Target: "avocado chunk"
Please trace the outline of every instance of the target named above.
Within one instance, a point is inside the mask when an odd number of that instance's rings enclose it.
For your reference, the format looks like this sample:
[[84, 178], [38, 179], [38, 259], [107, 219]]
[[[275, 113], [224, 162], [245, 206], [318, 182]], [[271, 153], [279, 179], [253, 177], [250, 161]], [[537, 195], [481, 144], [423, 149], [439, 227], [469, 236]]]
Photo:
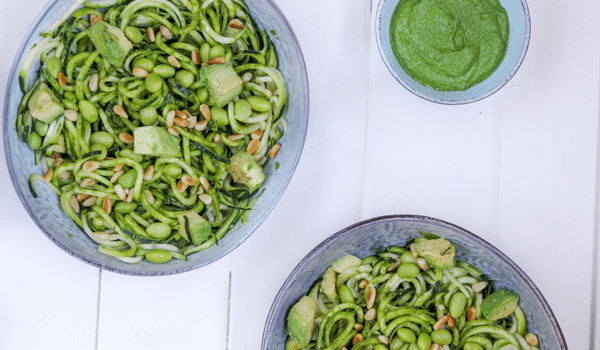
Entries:
[[243, 83], [241, 79], [230, 64], [214, 64], [210, 65], [204, 65], [200, 71], [200, 79], [208, 89], [209, 96], [212, 97], [217, 107], [222, 107], [231, 101], [241, 93]]
[[348, 254], [331, 263], [331, 267], [335, 272], [340, 273], [349, 268], [357, 267], [361, 265], [361, 259], [353, 255], [349, 254]]
[[181, 149], [179, 143], [179, 139], [160, 127], [156, 126], [147, 126], [143, 127], [139, 127], [134, 130], [134, 154], [167, 157], [181, 157]]
[[418, 255], [423, 257], [432, 267], [443, 269], [448, 269], [454, 266], [455, 247], [447, 240], [442, 238], [436, 239], [428, 239], [414, 244]]
[[42, 83], [34, 93], [33, 93], [28, 101], [28, 107], [30, 112], [33, 117], [45, 123], [49, 124], [55, 120], [60, 116], [64, 114], [64, 109], [59, 100], [45, 83]]
[[198, 246], [210, 238], [211, 234], [211, 227], [210, 223], [197, 213], [193, 212], [178, 215], [179, 227], [179, 232], [182, 237]]
[[321, 289], [326, 296], [327, 296], [330, 301], [335, 302], [337, 298], [336, 285], [336, 274], [334, 270], [330, 267], [323, 273], [322, 278]]
[[231, 157], [230, 162], [228, 166], [228, 170], [235, 182], [243, 184], [253, 191], [259, 187], [265, 179], [265, 175], [262, 168], [248, 152], [244, 151], [240, 151]]
[[507, 317], [513, 313], [518, 304], [519, 299], [519, 295], [511, 291], [503, 289], [500, 289], [487, 296], [483, 301], [481, 305], [481, 313], [486, 319], [494, 321]]
[[97, 50], [99, 51], [102, 56], [112, 64], [119, 67], [123, 65], [128, 53], [132, 49], [133, 45], [119, 28], [113, 26], [103, 21], [100, 21], [88, 29], [87, 30], [87, 34]]
[[316, 307], [314, 300], [307, 296], [303, 296], [290, 310], [287, 320], [288, 331], [291, 337], [292, 337], [299, 343], [300, 347], [305, 347], [311, 340], [313, 331]]

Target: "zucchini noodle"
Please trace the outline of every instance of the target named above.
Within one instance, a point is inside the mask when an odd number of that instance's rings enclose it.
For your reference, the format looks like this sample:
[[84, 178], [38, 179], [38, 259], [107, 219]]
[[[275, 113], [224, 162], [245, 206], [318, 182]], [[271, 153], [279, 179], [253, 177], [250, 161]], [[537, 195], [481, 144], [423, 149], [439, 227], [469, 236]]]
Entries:
[[[211, 248], [239, 222], [244, 224], [263, 189], [264, 168], [281, 147], [279, 141], [288, 126], [283, 116], [286, 103], [285, 82], [278, 69], [275, 49], [268, 35], [256, 25], [243, 0], [79, 0], [42, 34], [43, 38], [26, 56], [19, 75], [23, 98], [18, 111], [15, 126], [19, 137], [34, 150], [36, 164], [41, 164], [45, 175], [34, 174], [28, 179], [32, 195], [36, 198], [35, 181], [45, 182], [58, 197], [64, 210], [98, 246], [99, 251], [127, 263], [149, 262], [164, 263], [172, 259], [187, 260], [188, 255]], [[39, 59], [40, 67], [35, 76], [30, 76], [32, 68]]]
[[309, 290], [288, 312], [286, 350], [308, 349], [313, 350], [365, 349], [380, 350], [415, 350], [448, 349], [482, 350], [511, 349], [538, 350], [538, 340], [536, 335], [527, 332], [526, 318], [518, 303], [518, 294], [501, 289], [496, 291], [492, 280], [472, 265], [454, 259], [454, 248], [449, 241], [421, 232], [425, 238], [412, 239], [403, 247], [391, 247], [382, 252], [362, 259], [349, 254], [333, 262]]

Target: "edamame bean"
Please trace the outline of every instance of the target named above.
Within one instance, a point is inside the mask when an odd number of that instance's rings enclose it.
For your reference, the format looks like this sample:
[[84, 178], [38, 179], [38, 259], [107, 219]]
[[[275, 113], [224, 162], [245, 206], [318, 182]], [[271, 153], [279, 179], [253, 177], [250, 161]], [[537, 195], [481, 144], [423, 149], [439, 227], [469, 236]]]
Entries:
[[211, 122], [215, 125], [219, 127], [224, 126], [228, 124], [228, 115], [226, 111], [223, 108], [219, 107], [211, 107]]
[[349, 287], [344, 284], [341, 284], [338, 289], [338, 294], [342, 303], [354, 303], [355, 299], [353, 294]]
[[[107, 151], [107, 149], [104, 145], [100, 144], [92, 144], [90, 147], [90, 152], [100, 151], [101, 152], [100, 155], [106, 155]], [[105, 157], [103, 157], [99, 158], [100, 159]]]
[[28, 137], [28, 144], [33, 150], [37, 150], [41, 147], [42, 143], [42, 139], [40, 135], [36, 132], [35, 131], [31, 133], [30, 133]]
[[453, 318], [458, 318], [462, 316], [465, 310], [466, 305], [467, 303], [467, 299], [466, 295], [461, 292], [456, 292], [451, 298], [449, 304], [449, 311]]
[[179, 70], [175, 75], [175, 80], [181, 85], [186, 88], [187, 88], [194, 82], [195, 78], [194, 74], [192, 72], [185, 70]]
[[150, 73], [145, 79], [145, 86], [147, 90], [153, 93], [160, 91], [162, 89], [163, 81], [161, 77], [158, 74], [154, 73]]
[[484, 350], [484, 349], [481, 345], [474, 343], [465, 343], [463, 347], [463, 350]]
[[449, 331], [444, 329], [434, 331], [430, 334], [432, 342], [442, 345], [447, 345], [451, 344], [453, 339], [452, 335]]
[[133, 211], [137, 208], [137, 204], [133, 202], [126, 202], [120, 201], [115, 205], [114, 210], [119, 213], [125, 214], [129, 213]]
[[124, 30], [124, 33], [128, 39], [134, 43], [138, 43], [142, 42], [144, 37], [143, 36], [141, 32], [136, 28], [131, 26], [127, 26]]
[[164, 78], [166, 78], [173, 77], [176, 73], [175, 69], [173, 66], [164, 64], [159, 64], [154, 67], [153, 72]]
[[396, 333], [399, 339], [405, 342], [406, 343], [411, 343], [415, 342], [417, 338], [416, 337], [415, 333], [410, 329], [406, 328], [399, 328]]
[[172, 163], [167, 165], [163, 168], [163, 174], [168, 177], [174, 178], [178, 176], [178, 175], [182, 173], [182, 170], [180, 166], [176, 164]]
[[429, 334], [424, 332], [421, 332], [418, 337], [417, 340], [417, 344], [420, 350], [429, 350], [430, 347], [432, 342], [431, 338]]
[[171, 228], [168, 224], [161, 222], [151, 223], [146, 229], [146, 232], [152, 237], [156, 239], [165, 239], [171, 235]]
[[119, 156], [121, 157], [125, 157], [133, 160], [139, 163], [142, 162], [143, 158], [143, 156], [142, 155], [134, 154], [132, 149], [123, 149], [119, 152]]
[[157, 250], [152, 250], [147, 253], [146, 252], [145, 258], [149, 261], [156, 264], [160, 264], [165, 263], [171, 260], [172, 259], [172, 255], [169, 251], [162, 249], [155, 249]]
[[76, 102], [72, 100], [68, 99], [64, 99], [61, 101], [66, 110], [67, 109], [78, 111], [79, 109], [79, 108]]
[[219, 45], [214, 45], [216, 46], [211, 47], [209, 53], [209, 59], [215, 58], [216, 57], [220, 57], [225, 55], [225, 50], [223, 46]]
[[400, 350], [404, 344], [404, 342], [397, 337], [396, 335], [391, 341], [389, 346], [389, 350]]
[[417, 345], [416, 343], [411, 343], [408, 348], [408, 350], [420, 350]]
[[211, 45], [205, 42], [201, 45], [200, 52], [202, 62], [206, 62], [210, 59], [210, 55]]
[[134, 62], [134, 67], [140, 67], [144, 69], [149, 72], [153, 72], [152, 71], [154, 67], [154, 62], [149, 59], [144, 57], [139, 57], [141, 58], [137, 58]]
[[90, 123], [96, 122], [98, 119], [98, 111], [94, 105], [90, 102], [86, 100], [80, 100], [78, 104], [80, 113], [84, 120]]
[[127, 189], [135, 187], [134, 186], [137, 178], [138, 172], [134, 169], [130, 169], [118, 178], [117, 183]]
[[410, 263], [404, 263], [398, 267], [397, 271], [397, 275], [402, 278], [415, 278], [419, 275], [420, 271], [420, 269], [416, 264]]
[[48, 130], [49, 125], [39, 120], [35, 122], [35, 129], [38, 134], [43, 137], [44, 136], [45, 136]]
[[416, 264], [416, 259], [415, 259], [410, 251], [407, 251], [401, 254], [400, 261], [403, 263], [411, 263]]
[[252, 110], [250, 104], [245, 100], [241, 99], [237, 101], [236, 100], [234, 107], [234, 117], [238, 120], [243, 122], [247, 122], [252, 113]]
[[201, 103], [205, 102], [208, 98], [209, 95], [208, 90], [207, 88], [202, 88], [198, 90], [197, 93], [198, 102]]
[[374, 344], [373, 350], [387, 350], [389, 349], [384, 346], [385, 345], [380, 344], [376, 344], [375, 346]]
[[77, 98], [75, 93], [71, 91], [66, 91], [63, 95], [64, 98], [72, 101], [77, 102]]
[[254, 96], [250, 96], [246, 99], [253, 111], [254, 110], [260, 112], [265, 112], [271, 109], [271, 103], [266, 99], [262, 97], [253, 95]]
[[93, 144], [100, 144], [107, 148], [105, 149], [110, 149], [112, 146], [114, 142], [112, 135], [107, 132], [103, 131], [98, 131], [91, 134], [90, 139], [90, 143]]
[[148, 106], [140, 111], [140, 119], [143, 124], [148, 126], [154, 124], [158, 117], [157, 109], [152, 106]]
[[57, 57], [53, 55], [46, 63], [46, 68], [50, 74], [54, 79], [57, 79], [60, 72], [61, 72], [62, 68], [62, 64], [61, 60]]

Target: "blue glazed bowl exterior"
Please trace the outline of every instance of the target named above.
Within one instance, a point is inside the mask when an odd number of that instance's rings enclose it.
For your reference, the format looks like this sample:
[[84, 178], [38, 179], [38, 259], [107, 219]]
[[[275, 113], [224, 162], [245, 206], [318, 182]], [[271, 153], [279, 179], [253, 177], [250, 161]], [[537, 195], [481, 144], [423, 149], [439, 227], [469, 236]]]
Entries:
[[[43, 184], [39, 182], [36, 187], [39, 198], [33, 198], [28, 187], [28, 177], [33, 173], [42, 174], [41, 166], [35, 166], [33, 151], [16, 136], [15, 123], [18, 107], [23, 96], [19, 88], [18, 73], [24, 58], [31, 47], [42, 38], [38, 34], [50, 25], [74, 4], [76, 0], [52, 0], [42, 11], [30, 28], [22, 42], [12, 66], [8, 81], [2, 117], [5, 154], [9, 173], [15, 189], [26, 210], [43, 233], [64, 251], [80, 260], [102, 269], [129, 275], [153, 276], [180, 273], [204, 266], [213, 262], [229, 253], [249, 237], [267, 217], [282, 196], [291, 179], [302, 152], [308, 125], [309, 103], [308, 79], [304, 59], [298, 41], [289, 24], [277, 6], [270, 0], [246, 0], [249, 9], [257, 24], [268, 33], [273, 29], [276, 34], [272, 34], [271, 38], [276, 48], [279, 60], [279, 68], [285, 79], [288, 97], [288, 104], [284, 115], [289, 123], [288, 131], [281, 140], [282, 147], [275, 160], [279, 163], [279, 169], [275, 169], [275, 162], [270, 162], [265, 170], [267, 178], [264, 184], [265, 191], [256, 204], [246, 225], [239, 224], [222, 238], [218, 244], [205, 251], [190, 255], [187, 261], [174, 260], [166, 264], [154, 264], [144, 261], [137, 264], [128, 264], [98, 252], [97, 246], [63, 211], [56, 195]], [[39, 63], [31, 69], [32, 74], [39, 68]], [[29, 232], [25, 234], [38, 234], [38, 232]]]
[[508, 12], [510, 31], [506, 56], [496, 71], [486, 80], [464, 91], [453, 91], [443, 92], [422, 85], [411, 78], [402, 68], [394, 56], [390, 42], [390, 21], [395, 8], [401, 0], [380, 0], [376, 14], [375, 31], [379, 51], [387, 68], [397, 81], [412, 93], [426, 100], [442, 104], [466, 104], [481, 100], [493, 94], [506, 84], [516, 73], [525, 57], [528, 48], [530, 37], [530, 17], [526, 0], [500, 0], [501, 4]]
[[541, 350], [566, 350], [567, 346], [559, 325], [550, 307], [536, 286], [520, 268], [500, 251], [479, 237], [461, 228], [446, 222], [429, 217], [408, 215], [395, 215], [375, 218], [357, 223], [342, 230], [329, 237], [315, 248], [299, 263], [286, 280], [275, 298], [267, 318], [262, 341], [262, 350], [284, 350], [287, 336], [286, 315], [291, 306], [307, 293], [313, 284], [329, 266], [331, 262], [347, 254], [352, 254], [362, 258], [372, 255], [382, 248], [393, 246], [402, 246], [412, 237], [420, 237], [419, 230], [429, 232], [450, 240], [456, 247], [456, 259], [472, 264], [494, 280], [496, 288], [506, 288], [520, 294], [520, 305], [526, 314], [529, 330], [538, 336]]

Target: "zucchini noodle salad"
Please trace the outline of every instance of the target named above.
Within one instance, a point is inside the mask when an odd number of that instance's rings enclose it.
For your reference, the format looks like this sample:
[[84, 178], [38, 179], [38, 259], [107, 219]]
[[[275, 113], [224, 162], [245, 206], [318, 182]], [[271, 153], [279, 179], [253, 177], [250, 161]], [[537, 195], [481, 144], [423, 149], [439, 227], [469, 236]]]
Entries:
[[467, 263], [455, 260], [454, 246], [447, 240], [422, 231], [423, 237], [412, 239], [403, 247], [391, 247], [380, 253], [361, 259], [352, 255], [346, 255], [333, 262], [309, 290], [288, 312], [286, 350], [312, 349], [393, 350], [446, 350], [453, 349], [476, 350], [538, 350], [539, 341], [536, 335], [528, 332], [526, 318], [519, 304], [519, 295], [507, 289], [495, 290], [493, 281], [477, 268]]
[[[32, 196], [37, 197], [34, 185], [37, 180], [43, 181], [58, 195], [63, 209], [98, 246], [99, 251], [128, 263], [137, 263], [144, 259], [152, 263], [165, 263], [173, 259], [186, 260], [188, 255], [210, 248], [238, 223], [246, 224], [253, 206], [262, 193], [266, 164], [277, 155], [288, 123], [282, 116], [286, 105], [286, 91], [274, 47], [268, 35], [256, 25], [242, 0], [105, 0], [101, 1], [78, 1], [61, 17], [41, 34], [42, 40], [33, 47], [24, 60], [18, 77], [24, 94], [16, 120], [17, 134], [34, 150], [36, 164], [41, 163], [44, 175], [34, 174], [28, 179]], [[34, 80], [28, 76], [38, 58], [41, 65]]]

